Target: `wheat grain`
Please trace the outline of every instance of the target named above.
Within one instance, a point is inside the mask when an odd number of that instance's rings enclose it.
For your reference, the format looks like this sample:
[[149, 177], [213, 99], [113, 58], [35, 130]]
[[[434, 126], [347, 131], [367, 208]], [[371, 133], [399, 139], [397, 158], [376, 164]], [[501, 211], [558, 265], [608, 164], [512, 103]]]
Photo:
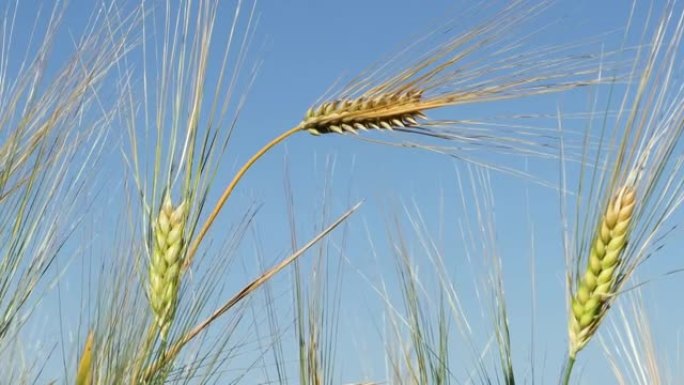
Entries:
[[184, 244], [184, 235], [186, 215], [184, 202], [174, 208], [169, 194], [166, 193], [159, 214], [153, 225], [153, 250], [149, 268], [148, 292], [150, 304], [155, 316], [155, 321], [160, 332], [162, 339], [166, 339], [169, 328], [174, 318], [178, 296]]
[[603, 216], [590, 251], [585, 273], [581, 279], [573, 298], [569, 332], [570, 344], [570, 354], [573, 358], [588, 342], [594, 334], [607, 310], [609, 297], [614, 296], [618, 270], [621, 260], [621, 255], [627, 243], [632, 216], [637, 201], [636, 192], [632, 186], [624, 186], [616, 196], [612, 198]]

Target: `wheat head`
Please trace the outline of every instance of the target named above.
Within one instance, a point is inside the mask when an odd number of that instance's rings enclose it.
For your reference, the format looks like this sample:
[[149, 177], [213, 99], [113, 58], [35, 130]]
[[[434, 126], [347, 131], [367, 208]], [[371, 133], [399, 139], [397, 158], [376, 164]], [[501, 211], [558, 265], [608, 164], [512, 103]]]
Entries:
[[[682, 181], [683, 164], [678, 150], [684, 130], [684, 106], [682, 102], [681, 81], [668, 75], [677, 71], [679, 53], [684, 32], [684, 14], [669, 2], [658, 23], [648, 48], [635, 59], [637, 64], [629, 78], [633, 81], [623, 97], [620, 113], [612, 129], [604, 125], [600, 132], [609, 140], [600, 145], [592, 162], [588, 157], [586, 163], [593, 171], [582, 170], [579, 187], [582, 199], [578, 200], [578, 213], [576, 227], [581, 233], [576, 247], [566, 251], [569, 309], [569, 358], [563, 371], [562, 384], [569, 385], [577, 355], [595, 335], [612, 305], [640, 264], [657, 252], [670, 231], [667, 224], [684, 201], [684, 185]], [[591, 244], [585, 267], [579, 262], [586, 246]]]
[[156, 323], [161, 335], [162, 339], [166, 339], [169, 328], [174, 318], [179, 289], [184, 243], [184, 235], [186, 215], [184, 202], [174, 208], [170, 195], [166, 193], [159, 214], [153, 225], [153, 250], [149, 268], [148, 292], [150, 304], [154, 313]]
[[359, 74], [339, 90], [332, 90], [309, 108], [297, 127], [314, 135], [331, 134], [358, 134], [366, 130], [395, 131], [454, 142], [454, 147], [436, 146], [426, 142], [403, 142], [404, 146], [420, 148], [441, 153], [453, 154], [460, 159], [478, 158], [483, 146], [507, 154], [522, 153], [535, 156], [556, 157], [555, 142], [547, 130], [526, 125], [498, 124], [458, 115], [448, 120], [429, 117], [426, 113], [444, 108], [515, 99], [528, 96], [565, 91], [610, 80], [597, 75], [611, 54], [593, 55], [576, 55], [571, 46], [527, 49], [522, 44], [527, 37], [515, 34], [515, 29], [542, 12], [547, 5], [521, 1], [504, 8], [474, 27], [454, 36], [455, 25], [447, 24], [443, 31], [437, 30], [409, 45], [394, 56], [381, 61], [374, 66]]
[[418, 126], [418, 118], [426, 118], [422, 111], [425, 107], [422, 98], [423, 91], [415, 89], [404, 92], [389, 93], [370, 98], [364, 97], [326, 102], [317, 107], [313, 107], [308, 110], [304, 119], [300, 125], [303, 129], [314, 135], [319, 135], [332, 132], [342, 134], [347, 132], [356, 134], [358, 130], [379, 129], [391, 130], [395, 128], [400, 128]]
[[570, 353], [572, 357], [587, 344], [597, 329], [608, 308], [608, 298], [615, 295], [618, 268], [621, 261], [621, 256], [627, 243], [632, 216], [637, 201], [636, 190], [630, 186], [623, 186], [616, 196], [611, 199], [598, 227], [595, 238], [590, 250], [585, 272], [579, 283], [572, 300], [572, 308], [569, 331], [570, 345]]
[[91, 385], [93, 382], [93, 364], [94, 336], [94, 332], [91, 330], [88, 335], [84, 345], [80, 360], [77, 369], [77, 373], [75, 383], [77, 385]]

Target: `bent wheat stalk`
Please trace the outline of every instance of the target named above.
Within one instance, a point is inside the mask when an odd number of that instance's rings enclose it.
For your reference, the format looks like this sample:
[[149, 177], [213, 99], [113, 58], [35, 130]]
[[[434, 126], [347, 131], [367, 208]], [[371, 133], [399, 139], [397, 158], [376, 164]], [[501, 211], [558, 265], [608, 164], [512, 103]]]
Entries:
[[[257, 151], [238, 171], [228, 185], [191, 243], [183, 269], [189, 267], [204, 237], [237, 184], [254, 163], [274, 147], [296, 133], [307, 132], [317, 136], [327, 134], [357, 134], [369, 130], [392, 131], [415, 134], [457, 142], [458, 150], [480, 150], [483, 145], [504, 152], [520, 152], [529, 155], [544, 155], [548, 149], [546, 145], [534, 141], [542, 135], [497, 130], [490, 134], [481, 127], [470, 129], [464, 126], [455, 127], [453, 122], [430, 119], [426, 114], [431, 110], [462, 105], [494, 101], [567, 90], [596, 83], [599, 66], [592, 56], [570, 56], [552, 59], [547, 58], [559, 54], [557, 49], [525, 53], [515, 52], [521, 42], [510, 38], [512, 29], [542, 10], [543, 6], [521, 1], [505, 8], [483, 23], [425, 53], [404, 52], [366, 75], [359, 76], [336, 95], [309, 108], [301, 122], [281, 134]], [[459, 152], [459, 158], [466, 159], [465, 152]], [[393, 73], [391, 65], [401, 66]], [[411, 65], [404, 66], [407, 59]]]

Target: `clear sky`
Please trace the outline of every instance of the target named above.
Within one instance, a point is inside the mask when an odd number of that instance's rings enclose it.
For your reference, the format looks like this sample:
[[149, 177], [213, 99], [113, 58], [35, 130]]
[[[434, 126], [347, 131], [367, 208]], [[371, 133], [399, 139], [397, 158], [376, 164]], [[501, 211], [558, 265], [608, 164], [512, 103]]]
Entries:
[[[344, 257], [336, 367], [340, 382], [384, 379], [385, 367], [382, 336], [384, 304], [372, 287], [385, 281], [396, 305], [402, 307], [397, 290], [396, 267], [388, 240], [395, 214], [405, 225], [403, 231], [428, 291], [433, 290], [436, 277], [403, 213], [419, 209], [430, 233], [443, 252], [448, 269], [473, 325], [476, 347], [482, 350], [490, 337], [485, 298], [478, 298], [477, 272], [482, 269], [482, 257], [477, 245], [466, 246], [461, 239], [461, 226], [473, 226], [473, 203], [483, 197], [471, 196], [466, 164], [435, 153], [391, 147], [333, 135], [318, 138], [300, 133], [262, 159], [244, 179], [211, 233], [217, 244], [249, 203], [261, 204], [253, 231], [244, 241], [222, 297], [226, 298], [258, 271], [253, 245], [258, 241], [268, 264], [286, 255], [290, 247], [283, 173], [287, 164], [293, 188], [300, 244], [312, 235], [319, 221], [328, 160], [334, 161], [331, 193], [327, 197], [331, 210], [329, 220], [359, 200], [365, 200], [361, 210], [349, 220], [344, 239], [338, 233], [330, 245], [330, 258], [340, 258], [336, 248], [344, 246]], [[487, 11], [471, 11], [463, 21], [463, 9], [482, 7], [465, 0], [356, 0], [336, 1], [293, 0], [287, 1], [260, 1], [256, 6], [257, 29], [251, 43], [250, 63], [262, 63], [216, 180], [217, 185], [208, 199], [212, 202], [240, 164], [263, 144], [301, 120], [307, 108], [339, 80], [343, 83], [373, 64], [394, 53], [416, 38], [447, 23], [455, 27], [448, 33], [459, 34], [477, 22]], [[495, 199], [496, 245], [502, 260], [513, 343], [514, 363], [521, 383], [530, 383], [531, 327], [531, 263], [532, 253], [536, 272], [534, 358], [536, 384], [555, 384], [567, 350], [563, 256], [558, 192], [493, 170], [489, 174]], [[536, 32], [523, 42], [522, 52], [540, 47], [579, 44], [573, 52], [599, 54], [601, 49], [617, 49], [626, 40], [628, 46], [639, 43], [650, 6], [659, 15], [664, 2], [638, 2], [630, 33], [624, 31], [632, 5], [629, 1], [558, 1], [515, 33]], [[645, 289], [659, 350], [668, 355], [668, 368], [684, 367], [675, 355], [684, 315], [679, 294], [684, 288], [681, 277], [657, 278], [663, 273], [683, 266], [681, 232], [638, 273], [637, 279], [657, 279]], [[564, 129], [582, 131], [587, 122], [572, 114], [588, 111], [595, 91], [583, 90], [465, 108], [450, 108], [438, 114], [445, 119], [482, 119], [496, 113], [499, 122], [527, 123], [548, 127], [556, 125], [555, 119], [514, 119], [518, 115], [556, 115], [559, 110], [569, 118], [563, 119]], [[118, 150], [125, 144], [126, 127], [113, 126], [111, 151], [104, 158], [99, 182], [105, 183], [108, 208], [124, 207], [125, 173]], [[79, 260], [71, 262], [62, 279], [63, 335], [69, 344], [77, 331], [72, 318], [82, 304], [78, 299], [83, 273]], [[597, 339], [580, 355], [575, 379], [584, 384], [615, 384]], [[503, 157], [486, 153], [479, 157], [488, 162], [505, 161], [514, 167], [528, 168], [553, 184], [558, 183], [558, 161]], [[48, 346], [56, 342], [54, 295], [49, 295], [38, 321], [29, 325], [37, 340]], [[79, 31], [90, 11], [89, 0], [71, 0], [65, 20], [68, 30]], [[97, 212], [84, 223], [98, 227], [89, 231], [106, 242], [114, 242], [107, 232], [116, 226], [116, 217]], [[26, 38], [39, 3], [20, 2], [18, 42]], [[461, 357], [467, 351], [454, 331], [454, 375], [461, 384], [470, 368], [458, 367], [473, 361]], [[283, 302], [283, 326], [291, 315], [287, 272], [275, 280], [273, 290]], [[234, 1], [224, 1], [216, 27], [218, 49], [231, 21]], [[56, 44], [56, 56], [70, 49], [70, 33], [61, 33]], [[61, 360], [53, 359], [45, 378], [61, 377]], [[218, 52], [210, 66], [217, 66], [223, 52]], [[243, 1], [244, 13], [251, 11], [251, 1]], [[609, 89], [598, 90], [604, 103]], [[493, 8], [509, 2], [492, 0]], [[303, 263], [308, 267], [314, 256], [308, 255]], [[285, 350], [296, 354], [293, 341]], [[135, 74], [137, 61], [129, 63]], [[374, 255], [368, 237], [373, 238]], [[460, 191], [459, 177], [465, 187]]]

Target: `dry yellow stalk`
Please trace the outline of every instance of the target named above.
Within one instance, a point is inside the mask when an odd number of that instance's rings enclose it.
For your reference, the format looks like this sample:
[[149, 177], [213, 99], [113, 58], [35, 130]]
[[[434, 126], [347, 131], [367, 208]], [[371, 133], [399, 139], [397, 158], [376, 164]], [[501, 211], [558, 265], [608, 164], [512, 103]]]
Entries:
[[636, 201], [636, 193], [633, 187], [625, 186], [611, 199], [600, 224], [589, 254], [586, 270], [577, 287], [572, 300], [572, 311], [569, 330], [570, 344], [570, 354], [573, 358], [588, 342], [594, 334], [606, 312], [609, 304], [608, 299], [615, 294], [618, 268], [621, 262], [621, 255], [627, 243], [629, 230]]
[[165, 341], [170, 326], [175, 315], [180, 279], [183, 251], [185, 244], [184, 240], [185, 220], [185, 202], [174, 208], [169, 194], [166, 193], [159, 215], [153, 224], [153, 250], [149, 268], [148, 294], [150, 303], [155, 316], [155, 321], [162, 337]]
[[94, 340], [94, 332], [91, 330], [88, 335], [85, 343], [83, 349], [80, 360], [78, 365], [76, 378], [75, 383], [77, 385], [92, 385], [92, 360]]

